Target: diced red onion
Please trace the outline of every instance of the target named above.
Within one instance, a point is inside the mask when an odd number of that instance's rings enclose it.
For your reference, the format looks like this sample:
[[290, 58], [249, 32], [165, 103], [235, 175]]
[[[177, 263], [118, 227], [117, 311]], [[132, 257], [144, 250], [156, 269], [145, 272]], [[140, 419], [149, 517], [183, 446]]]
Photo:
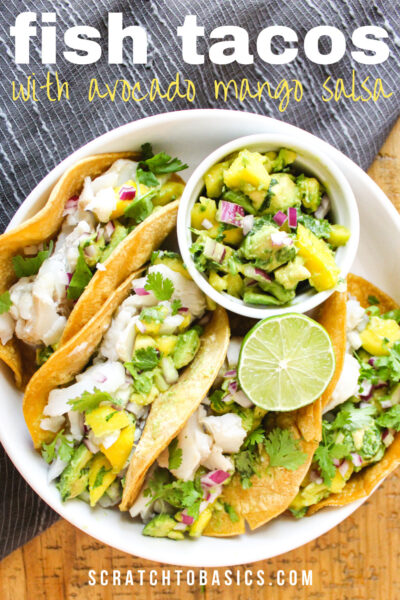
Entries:
[[63, 215], [63, 216], [71, 214], [76, 211], [78, 205], [79, 197], [80, 196], [74, 196], [70, 198], [69, 198], [66, 203], [64, 208]]
[[71, 282], [73, 275], [72, 273], [67, 273], [68, 280], [68, 284]]
[[106, 241], [108, 241], [111, 237], [115, 229], [115, 227], [112, 221], [110, 221], [105, 225], [104, 230], [104, 236]]
[[261, 269], [257, 268], [256, 267], [254, 271], [255, 273], [255, 274], [264, 278], [265, 280], [270, 281], [271, 281], [271, 277], [266, 272]]
[[251, 231], [254, 225], [254, 215], [247, 215], [241, 219], [241, 225], [243, 232], [243, 234], [246, 235]]
[[387, 386], [387, 382], [383, 381], [379, 381], [378, 383], [373, 385], [374, 390], [381, 389]]
[[132, 200], [135, 198], [136, 194], [136, 189], [131, 186], [123, 185], [125, 186], [122, 186], [119, 192], [119, 196], [120, 200]]
[[208, 219], [204, 219], [201, 223], [201, 225], [203, 228], [208, 230], [212, 228], [213, 226], [213, 224]]
[[247, 285], [247, 287], [256, 285], [257, 283], [257, 281], [255, 280], [249, 280], [246, 285]]
[[236, 377], [237, 373], [237, 370], [235, 369], [231, 369], [233, 370], [226, 371], [223, 376], [225, 378], [227, 378]]
[[363, 460], [361, 456], [357, 453], [350, 453], [352, 462], [355, 467], [358, 467], [362, 466]]
[[181, 314], [187, 314], [189, 312], [189, 308], [186, 307], [182, 307], [178, 309], [178, 312]]
[[146, 327], [144, 323], [139, 319], [136, 321], [136, 325], [139, 330], [141, 333], [145, 333], [146, 329]]
[[247, 396], [242, 390], [239, 390], [233, 394], [232, 395], [232, 399], [238, 404], [244, 408], [248, 408], [252, 406], [253, 406], [253, 404], [249, 398]]
[[319, 484], [323, 483], [323, 479], [320, 476], [318, 472], [313, 469], [313, 470], [310, 471], [310, 480], [315, 483], [318, 484]]
[[99, 373], [96, 376], [96, 381], [100, 383], [105, 383], [103, 382], [107, 381], [107, 376], [103, 374]]
[[373, 357], [372, 357], [368, 360], [368, 364], [372, 366], [375, 366], [375, 360], [377, 360]]
[[182, 522], [176, 524], [173, 530], [176, 531], [185, 531], [187, 526]]
[[219, 204], [218, 217], [218, 221], [236, 226], [240, 226], [243, 218], [245, 214], [244, 208], [237, 204], [223, 200], [221, 200]]
[[370, 402], [366, 401], [362, 401], [361, 403], [360, 401], [359, 407], [361, 408], [365, 408], [370, 406]]
[[89, 258], [93, 258], [96, 254], [96, 249], [94, 246], [90, 245], [89, 245], [84, 248], [84, 254]]
[[349, 466], [349, 464], [347, 460], [343, 460], [343, 461], [339, 467], [338, 468], [339, 471], [343, 478], [345, 476], [348, 470]]
[[334, 466], [338, 467], [342, 464], [343, 460], [341, 460], [334, 458], [333, 461]]
[[194, 518], [186, 513], [185, 509], [181, 514], [182, 516], [182, 523], [184, 523], [186, 525], [192, 525], [194, 521]]
[[361, 381], [361, 388], [360, 397], [366, 400], [370, 399], [372, 395], [373, 391], [373, 388], [372, 383], [366, 380]]
[[273, 219], [279, 226], [282, 226], [285, 221], [287, 220], [287, 216], [283, 212], [279, 210], [274, 216]]
[[329, 211], [330, 207], [330, 200], [329, 198], [325, 193], [323, 197], [322, 197], [320, 205], [314, 213], [315, 217], [318, 219], [323, 219]]
[[238, 383], [235, 381], [229, 382], [228, 389], [231, 394], [235, 394], [237, 392], [238, 388]]
[[213, 486], [221, 484], [225, 481], [230, 477], [229, 473], [222, 470], [214, 470], [201, 477], [201, 484], [207, 488], [213, 487]]
[[292, 207], [289, 207], [288, 212], [288, 221], [289, 227], [293, 228], [297, 227], [297, 212], [296, 208]]
[[150, 294], [151, 293], [144, 288], [142, 287], [138, 287], [134, 290], [137, 295], [141, 296], [145, 296], [150, 295]]
[[293, 241], [285, 231], [277, 231], [273, 233], [272, 233], [270, 237], [271, 242], [272, 246], [278, 248], [290, 246], [293, 244]]
[[392, 431], [388, 429], [385, 429], [382, 433], [382, 440], [385, 446], [388, 447], [394, 440], [394, 436]]

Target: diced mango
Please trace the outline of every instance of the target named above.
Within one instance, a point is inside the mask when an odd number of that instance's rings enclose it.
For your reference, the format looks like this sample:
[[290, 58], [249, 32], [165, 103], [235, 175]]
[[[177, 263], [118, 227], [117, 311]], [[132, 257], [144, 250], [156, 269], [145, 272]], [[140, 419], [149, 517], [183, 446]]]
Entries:
[[223, 278], [226, 282], [226, 288], [228, 293], [233, 296], [240, 297], [243, 287], [243, 280], [239, 274], [234, 275], [230, 274], [226, 274]]
[[325, 242], [317, 237], [307, 228], [300, 224], [298, 226], [296, 244], [298, 248], [298, 253], [304, 260], [304, 266], [311, 272], [310, 282], [317, 291], [322, 291], [330, 289], [336, 286], [340, 275], [340, 270], [336, 264], [333, 254]]
[[157, 345], [156, 341], [153, 337], [144, 334], [138, 333], [136, 336], [134, 346], [134, 352], [135, 352], [140, 349], [146, 348], [150, 346], [153, 347], [157, 347]]
[[155, 342], [156, 346], [161, 353], [166, 356], [172, 353], [177, 343], [178, 337], [174, 335], [163, 335], [155, 337]]
[[92, 429], [95, 436], [100, 437], [111, 433], [119, 429], [126, 427], [131, 424], [131, 419], [125, 411], [121, 410], [119, 411], [108, 405], [100, 406], [86, 415], [86, 424]]
[[[120, 200], [119, 195], [120, 189], [125, 186], [133, 187], [136, 191], [138, 190], [137, 185], [135, 181], [131, 179], [126, 182], [122, 185], [115, 188], [114, 189], [115, 194], [117, 198], [116, 208], [112, 212], [109, 219], [115, 219], [120, 217], [124, 214], [125, 210], [132, 200]], [[140, 196], [141, 196], [148, 192], [149, 188], [143, 184], [139, 184], [139, 192]]]
[[202, 533], [210, 521], [212, 516], [213, 510], [211, 505], [202, 512], [194, 523], [190, 526], [189, 533], [189, 537], [199, 537]]
[[227, 186], [232, 189], [240, 189], [244, 191], [247, 183], [257, 189], [261, 189], [268, 190], [271, 178], [266, 169], [264, 164], [265, 158], [260, 153], [251, 151], [244, 149], [233, 162], [229, 168], [224, 173], [224, 181]]
[[[147, 322], [143, 320], [141, 320], [142, 325], [144, 325], [146, 334], [149, 334], [145, 336], [148, 337], [152, 335], [157, 335], [159, 332], [161, 327], [161, 323], [156, 321], [151, 322]], [[136, 326], [137, 331], [140, 331], [138, 327]]]
[[119, 473], [123, 468], [128, 458], [134, 443], [135, 425], [131, 424], [122, 430], [117, 440], [108, 448], [104, 448], [103, 444], [100, 448], [102, 452], [107, 458], [111, 464], [113, 473]]
[[344, 226], [337, 224], [333, 224], [335, 225], [331, 225], [331, 229], [328, 241], [331, 244], [335, 247], [342, 246], [346, 244], [350, 237], [351, 233], [349, 229]]
[[103, 495], [107, 489], [116, 478], [116, 473], [112, 473], [112, 466], [106, 457], [99, 452], [94, 458], [90, 465], [89, 474], [89, 486], [90, 506], [94, 507], [98, 501]]
[[224, 231], [223, 238], [223, 243], [231, 244], [232, 245], [236, 246], [240, 244], [243, 239], [243, 231], [240, 227], [235, 227], [235, 228]]
[[174, 181], [168, 181], [162, 185], [156, 196], [152, 200], [154, 206], [163, 206], [174, 200], [178, 198], [182, 195], [184, 187], [185, 187], [183, 183]]
[[191, 280], [191, 277], [183, 262], [180, 258], [176, 256], [176, 257], [161, 255], [155, 259], [153, 264], [164, 264], [172, 270], [179, 273], [187, 279]]
[[110, 216], [110, 219], [115, 219], [120, 217], [124, 214], [125, 210], [129, 205], [131, 201], [132, 200], [117, 200], [116, 206], [114, 210], [112, 212]]
[[181, 332], [185, 330], [190, 324], [192, 319], [190, 313], [186, 313], [184, 316], [184, 319], [180, 325], [179, 324], [178, 330]]
[[370, 320], [366, 328], [362, 331], [360, 335], [363, 348], [372, 355], [377, 356], [388, 355], [391, 348], [395, 342], [400, 340], [400, 327], [394, 319], [384, 319], [374, 316]]
[[205, 197], [200, 197], [199, 202], [196, 202], [193, 207], [191, 213], [191, 223], [192, 227], [198, 230], [204, 229], [202, 223], [205, 219], [209, 221], [214, 225], [219, 226], [215, 218], [217, 210], [216, 202], [215, 201]]
[[207, 195], [211, 198], [217, 198], [221, 195], [224, 182], [224, 171], [230, 166], [230, 161], [225, 161], [220, 163], [213, 165], [205, 175], [204, 180], [206, 187]]
[[224, 278], [219, 276], [215, 271], [211, 271], [209, 277], [209, 282], [211, 286], [215, 289], [220, 292], [224, 291], [227, 287], [227, 283]]

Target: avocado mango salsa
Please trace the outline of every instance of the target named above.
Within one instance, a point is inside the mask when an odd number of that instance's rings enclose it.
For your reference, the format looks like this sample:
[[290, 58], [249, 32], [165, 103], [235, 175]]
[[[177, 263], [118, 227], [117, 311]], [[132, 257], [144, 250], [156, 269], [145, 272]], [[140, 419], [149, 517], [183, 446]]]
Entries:
[[191, 210], [191, 230], [195, 237], [190, 250], [197, 269], [207, 277], [210, 284], [218, 291], [242, 299], [246, 304], [279, 306], [289, 304], [300, 290], [304, 290], [307, 284], [319, 292], [333, 288], [338, 284], [340, 273], [334, 254], [336, 248], [346, 244], [350, 237], [350, 232], [346, 227], [331, 222], [329, 197], [318, 179], [298, 171], [295, 165], [296, 153], [282, 147], [278, 152], [259, 153], [244, 149], [212, 167], [204, 177], [205, 189]]

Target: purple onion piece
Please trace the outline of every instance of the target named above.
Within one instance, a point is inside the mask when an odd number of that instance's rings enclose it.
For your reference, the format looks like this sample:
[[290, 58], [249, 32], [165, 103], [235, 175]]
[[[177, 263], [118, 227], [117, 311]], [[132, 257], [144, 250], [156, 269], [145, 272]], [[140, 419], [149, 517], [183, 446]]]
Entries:
[[281, 211], [279, 211], [274, 215], [273, 220], [280, 226], [284, 225], [283, 224], [287, 219], [287, 218], [286, 214]]
[[298, 227], [297, 226], [297, 212], [296, 208], [292, 207], [291, 206], [288, 210], [288, 221], [289, 227], [294, 228]]
[[119, 196], [120, 200], [132, 200], [135, 198], [136, 194], [136, 189], [134, 188], [135, 187], [123, 185], [119, 191]]

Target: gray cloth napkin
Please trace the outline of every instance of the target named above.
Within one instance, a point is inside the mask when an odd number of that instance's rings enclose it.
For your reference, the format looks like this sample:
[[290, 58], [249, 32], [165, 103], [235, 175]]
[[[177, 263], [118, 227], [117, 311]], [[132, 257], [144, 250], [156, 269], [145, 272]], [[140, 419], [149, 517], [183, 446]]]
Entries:
[[[82, 0], [12, 0], [4, 4], [0, 22], [2, 47], [1, 108], [2, 160], [0, 226], [3, 231], [16, 209], [34, 187], [54, 166], [82, 145], [116, 126], [157, 113], [190, 108], [228, 108], [260, 113], [283, 120], [310, 131], [340, 149], [364, 168], [370, 164], [399, 115], [400, 8], [398, 3], [381, 0], [232, 0], [219, 1], [151, 0], [99, 0], [95, 3]], [[77, 66], [65, 61], [62, 55], [62, 33], [69, 27], [86, 24], [97, 27], [106, 41], [107, 12], [124, 12], [124, 25], [142, 25], [150, 35], [148, 66], [130, 64], [130, 41], [126, 42], [123, 65], [107, 65], [107, 42], [103, 41], [103, 57], [93, 65]], [[0, 558], [45, 529], [59, 517], [28, 486], [14, 468], [4, 452], [0, 449]], [[274, 24], [286, 25], [294, 29], [301, 41], [310, 28], [321, 25], [333, 25], [345, 33], [348, 49], [342, 61], [330, 66], [317, 65], [306, 59], [301, 42], [298, 58], [288, 65], [272, 66], [266, 64], [256, 55], [256, 35], [261, 29]], [[237, 25], [246, 28], [251, 38], [251, 50], [256, 57], [253, 65], [214, 66], [207, 58], [204, 65], [194, 66], [183, 64], [176, 30], [187, 14], [195, 14], [208, 35], [218, 25]], [[131, 103], [87, 100], [87, 85], [96, 76], [101, 86], [118, 78], [141, 82], [144, 89], [154, 76], [162, 83], [171, 81], [177, 72], [196, 83], [196, 101], [191, 104], [184, 100]], [[31, 65], [16, 65], [13, 58], [14, 48], [9, 29], [17, 14], [24, 11], [57, 12], [59, 53], [56, 65], [49, 67], [40, 63], [40, 49], [35, 38], [31, 39]], [[247, 77], [251, 85], [268, 80], [274, 88], [282, 78], [300, 80], [304, 87], [304, 97], [300, 104], [292, 101], [285, 112], [279, 112], [277, 102], [265, 96], [261, 102], [247, 99], [241, 102], [232, 98], [226, 103], [213, 99], [213, 80]], [[331, 74], [333, 81], [340, 77], [350, 86], [352, 69], [356, 70], [356, 80], [381, 78], [386, 91], [393, 91], [392, 98], [366, 102], [342, 101], [325, 103], [320, 98], [323, 81]], [[71, 89], [71, 101], [12, 102], [11, 81], [21, 82], [33, 72], [42, 84], [47, 71], [57, 71], [61, 81], [68, 81]], [[389, 33], [390, 59], [376, 66], [357, 64], [351, 57], [351, 35], [356, 27], [373, 24], [383, 27]], [[199, 41], [199, 50], [206, 51], [210, 41]]]

